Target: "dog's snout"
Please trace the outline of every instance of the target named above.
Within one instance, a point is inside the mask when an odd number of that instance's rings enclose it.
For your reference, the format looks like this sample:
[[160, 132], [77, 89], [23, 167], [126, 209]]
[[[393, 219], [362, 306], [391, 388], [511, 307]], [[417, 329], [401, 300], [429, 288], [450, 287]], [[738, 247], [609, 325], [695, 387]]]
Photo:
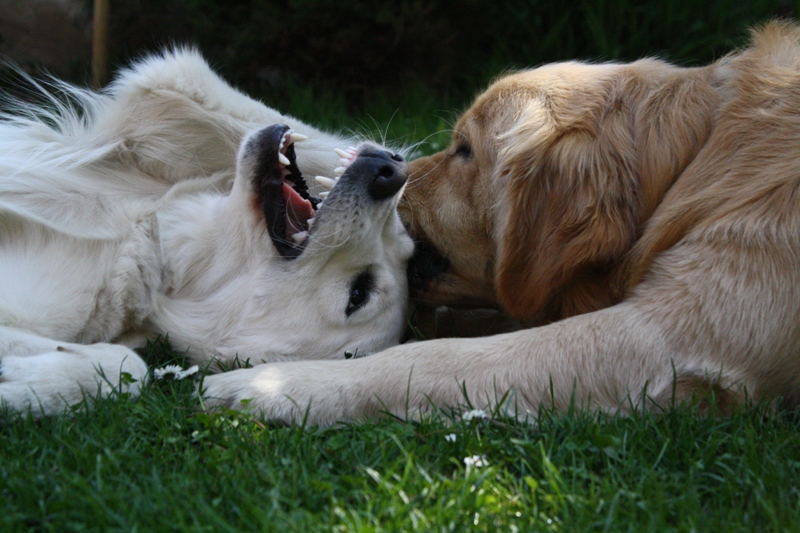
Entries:
[[391, 152], [381, 147], [368, 144], [360, 146], [357, 158], [350, 163], [342, 177], [346, 183], [351, 184], [345, 186], [361, 191], [370, 199], [378, 201], [387, 200], [396, 196], [406, 183], [409, 175], [409, 167], [402, 155]]
[[383, 200], [394, 196], [403, 186], [406, 182], [408, 177], [408, 168], [403, 157], [398, 154], [394, 154], [387, 151], [378, 151], [370, 154], [361, 154], [367, 156], [366, 159], [370, 168], [368, 169], [374, 177], [370, 181], [368, 189], [370, 196], [376, 200]]

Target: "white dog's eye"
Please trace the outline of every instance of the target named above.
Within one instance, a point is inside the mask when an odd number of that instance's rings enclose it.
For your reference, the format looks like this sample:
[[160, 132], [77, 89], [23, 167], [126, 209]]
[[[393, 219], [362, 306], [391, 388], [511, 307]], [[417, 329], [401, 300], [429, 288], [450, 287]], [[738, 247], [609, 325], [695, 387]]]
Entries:
[[346, 316], [350, 316], [356, 311], [365, 305], [369, 298], [374, 282], [374, 277], [369, 271], [365, 271], [356, 276], [351, 285], [349, 301], [346, 310]]

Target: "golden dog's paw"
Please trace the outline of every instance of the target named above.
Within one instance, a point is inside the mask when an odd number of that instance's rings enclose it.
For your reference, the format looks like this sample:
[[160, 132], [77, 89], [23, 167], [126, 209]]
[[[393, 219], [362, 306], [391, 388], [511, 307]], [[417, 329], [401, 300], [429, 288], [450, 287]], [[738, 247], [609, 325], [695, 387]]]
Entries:
[[326, 367], [329, 361], [312, 361], [308, 362], [274, 363], [207, 376], [202, 382], [201, 389], [204, 405], [211, 410], [224, 408], [248, 411], [269, 421], [291, 424], [326, 425], [346, 417], [339, 399], [344, 390], [326, 382]]

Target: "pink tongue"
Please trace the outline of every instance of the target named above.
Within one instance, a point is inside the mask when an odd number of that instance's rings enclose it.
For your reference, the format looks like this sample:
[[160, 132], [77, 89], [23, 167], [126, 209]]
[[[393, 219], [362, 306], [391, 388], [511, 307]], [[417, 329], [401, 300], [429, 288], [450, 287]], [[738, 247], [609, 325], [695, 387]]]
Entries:
[[308, 220], [313, 217], [315, 213], [312, 204], [307, 200], [301, 197], [291, 186], [284, 182], [282, 189], [282, 194], [285, 201], [286, 209], [286, 237], [289, 238], [294, 234], [308, 229]]

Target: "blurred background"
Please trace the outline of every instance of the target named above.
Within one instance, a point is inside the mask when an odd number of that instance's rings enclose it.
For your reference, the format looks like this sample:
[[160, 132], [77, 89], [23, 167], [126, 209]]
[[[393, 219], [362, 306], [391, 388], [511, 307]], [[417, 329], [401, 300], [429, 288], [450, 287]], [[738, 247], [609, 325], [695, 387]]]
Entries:
[[[450, 0], [109, 0], [107, 55], [110, 73], [147, 53], [178, 43], [196, 45], [228, 81], [272, 106], [323, 127], [352, 129], [402, 142], [416, 142], [446, 128], [451, 121], [491, 79], [506, 70], [565, 59], [628, 60], [655, 55], [685, 65], [701, 64], [719, 57], [746, 40], [747, 27], [773, 17], [796, 17], [799, 3], [785, 0], [642, 0], [508, 0], [504, 1]], [[0, 0], [0, 53], [30, 72], [44, 70], [86, 86], [91, 82], [92, 37], [94, 0]], [[432, 151], [445, 141], [434, 136], [424, 151]]]

